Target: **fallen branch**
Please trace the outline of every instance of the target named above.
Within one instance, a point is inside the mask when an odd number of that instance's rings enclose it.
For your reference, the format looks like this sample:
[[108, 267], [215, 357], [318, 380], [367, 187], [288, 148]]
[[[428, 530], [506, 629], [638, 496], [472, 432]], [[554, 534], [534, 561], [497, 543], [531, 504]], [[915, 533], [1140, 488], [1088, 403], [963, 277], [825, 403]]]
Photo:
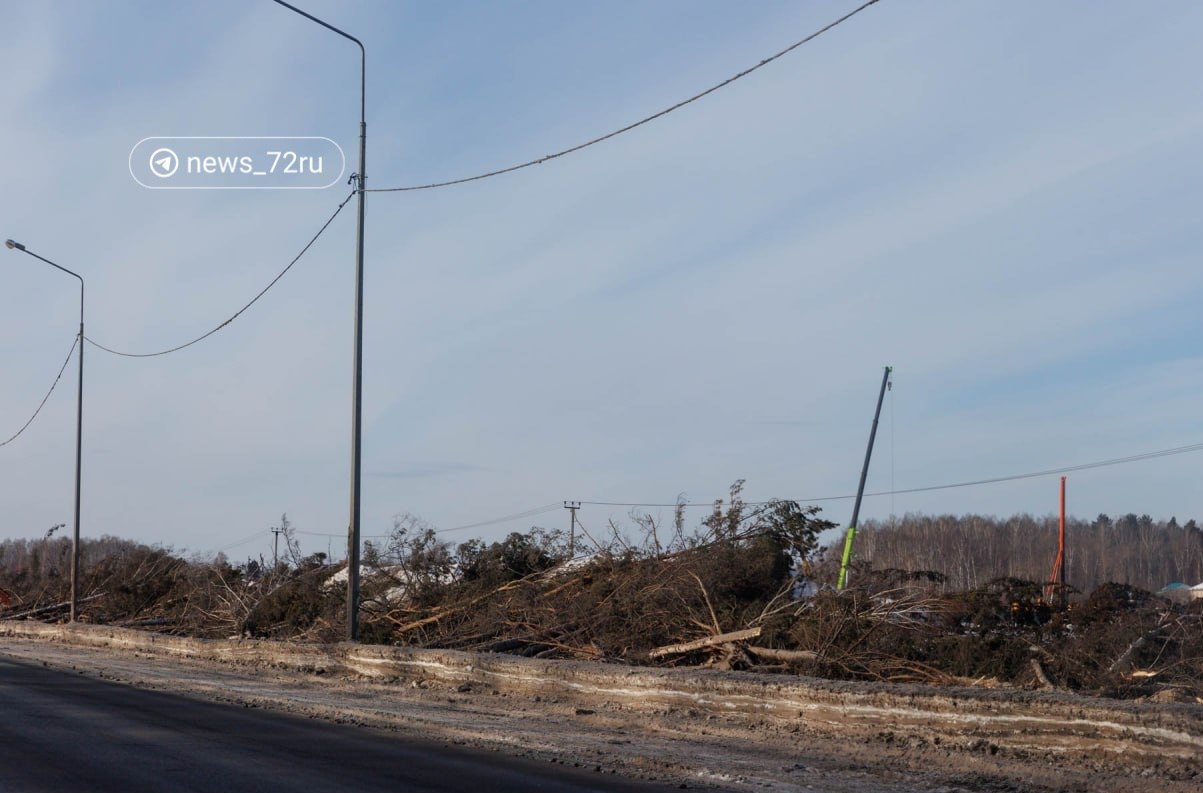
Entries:
[[438, 622], [445, 617], [455, 612], [453, 609], [444, 609], [439, 612], [431, 616], [421, 619], [404, 623], [400, 622], [388, 614], [384, 615], [386, 619], [388, 619], [396, 624], [395, 632], [399, 634], [408, 632], [424, 626]]
[[[63, 602], [31, 610], [16, 614], [3, 616], [4, 619], [11, 620], [22, 619], [45, 613], [71, 607], [71, 601]], [[103, 597], [106, 593], [99, 593], [79, 599], [78, 603], [85, 603]]]
[[1133, 656], [1138, 649], [1162, 631], [1170, 623], [1171, 612], [1165, 612], [1161, 616], [1156, 627], [1135, 639], [1107, 670], [1111, 674], [1125, 671], [1131, 667], [1131, 661]]
[[405, 633], [440, 621], [444, 618], [466, 609], [501, 593], [516, 588], [545, 574], [541, 572], [508, 582], [487, 593], [471, 599], [465, 602], [443, 607], [439, 609], [433, 614], [424, 618], [407, 622], [402, 622], [389, 614], [382, 615], [397, 626], [394, 630], [397, 634]]
[[569, 580], [556, 586], [543, 594], [543, 598], [550, 598], [571, 587], [585, 580], [584, 577], [577, 577]]
[[502, 653], [510, 652], [525, 647], [533, 641], [530, 637], [523, 637], [496, 641], [486, 646], [478, 648], [479, 652]]
[[760, 627], [746, 629], [707, 637], [689, 642], [658, 647], [650, 651], [649, 656], [655, 658], [671, 655], [687, 653], [696, 650], [759, 637], [761, 631]]

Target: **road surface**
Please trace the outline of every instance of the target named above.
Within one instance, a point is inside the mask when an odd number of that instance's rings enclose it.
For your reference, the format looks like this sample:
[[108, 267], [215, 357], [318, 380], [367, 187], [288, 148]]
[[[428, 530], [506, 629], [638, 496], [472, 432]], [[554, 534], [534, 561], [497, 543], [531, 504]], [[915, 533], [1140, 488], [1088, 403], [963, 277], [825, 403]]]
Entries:
[[254, 709], [211, 703], [166, 693], [148, 691], [0, 657], [0, 791], [28, 793], [138, 792], [147, 791], [238, 793], [242, 791], [304, 791], [308, 793], [437, 791], [528, 792], [640, 791], [665, 790], [663, 786], [640, 784], [600, 773], [405, 739], [382, 731], [305, 719]]

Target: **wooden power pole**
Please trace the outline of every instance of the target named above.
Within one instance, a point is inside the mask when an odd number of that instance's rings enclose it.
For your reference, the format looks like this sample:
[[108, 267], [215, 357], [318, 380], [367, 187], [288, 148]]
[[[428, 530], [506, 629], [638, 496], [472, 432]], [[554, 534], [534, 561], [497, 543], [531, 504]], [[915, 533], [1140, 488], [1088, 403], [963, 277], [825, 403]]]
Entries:
[[569, 543], [570, 559], [575, 557], [575, 521], [576, 512], [581, 506], [580, 501], [564, 501], [564, 507], [570, 511], [570, 532]]

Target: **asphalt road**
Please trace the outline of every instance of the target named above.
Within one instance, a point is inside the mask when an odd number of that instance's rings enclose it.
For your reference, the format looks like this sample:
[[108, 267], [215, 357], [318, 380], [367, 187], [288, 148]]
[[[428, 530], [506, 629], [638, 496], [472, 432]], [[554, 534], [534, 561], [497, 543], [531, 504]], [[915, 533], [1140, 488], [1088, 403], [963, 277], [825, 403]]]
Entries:
[[663, 786], [629, 782], [606, 774], [405, 739], [386, 732], [195, 700], [162, 692], [149, 691], [0, 658], [0, 790], [27, 793], [181, 792], [302, 791], [309, 793], [356, 793], [417, 791], [556, 792], [665, 790]]

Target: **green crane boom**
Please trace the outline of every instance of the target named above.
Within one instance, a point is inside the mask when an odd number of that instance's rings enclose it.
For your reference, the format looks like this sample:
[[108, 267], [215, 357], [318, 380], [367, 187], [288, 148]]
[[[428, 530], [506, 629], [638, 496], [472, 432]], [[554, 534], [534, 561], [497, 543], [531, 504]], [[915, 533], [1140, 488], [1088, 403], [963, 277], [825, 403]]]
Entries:
[[841, 591], [846, 587], [848, 569], [852, 556], [852, 551], [857, 528], [859, 515], [881, 410], [887, 388], [890, 382], [892, 367], [886, 365], [884, 372], [861, 474], [850, 524], [847, 530], [837, 583], [837, 590]]

